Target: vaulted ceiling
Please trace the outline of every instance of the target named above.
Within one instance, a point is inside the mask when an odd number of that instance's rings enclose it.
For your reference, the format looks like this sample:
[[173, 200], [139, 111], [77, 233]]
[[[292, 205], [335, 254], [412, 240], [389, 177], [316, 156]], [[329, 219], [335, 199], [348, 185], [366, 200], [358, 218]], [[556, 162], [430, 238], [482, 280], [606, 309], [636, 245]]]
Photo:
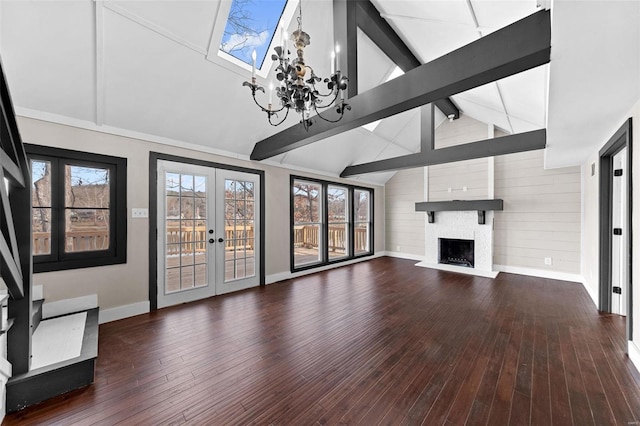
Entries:
[[[63, 123], [248, 159], [255, 143], [299, 121], [293, 113], [281, 127], [270, 127], [241, 83], [250, 77], [249, 72], [219, 58], [217, 52], [230, 1], [137, 1], [93, 0], [59, 1], [0, 1], [0, 52], [18, 114]], [[466, 116], [494, 125], [508, 134], [548, 127], [547, 166], [579, 165], [611, 135], [640, 94], [640, 1], [587, 1], [555, 0], [552, 5], [552, 63], [452, 96], [454, 102]], [[539, 10], [535, 0], [372, 0], [374, 5], [423, 64]], [[409, 111], [383, 120], [372, 132], [361, 127], [270, 159], [270, 163], [337, 176], [346, 166], [418, 152], [420, 144], [418, 111]], [[312, 37], [306, 52], [307, 60], [322, 77], [329, 73], [329, 54], [334, 43], [332, 29], [332, 1], [304, 1], [304, 28]], [[362, 32], [358, 33], [359, 92], [385, 82], [396, 66]], [[390, 172], [361, 176], [366, 182], [383, 183], [394, 173]]]

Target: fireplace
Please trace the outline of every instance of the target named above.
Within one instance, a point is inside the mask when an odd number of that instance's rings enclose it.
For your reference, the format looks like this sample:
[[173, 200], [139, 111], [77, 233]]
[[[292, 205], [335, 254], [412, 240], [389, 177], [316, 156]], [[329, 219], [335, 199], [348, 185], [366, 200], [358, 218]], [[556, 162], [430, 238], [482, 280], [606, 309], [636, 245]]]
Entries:
[[474, 240], [441, 238], [438, 238], [439, 244], [439, 251], [438, 262], [442, 264], [448, 264], [472, 268], [474, 267]]

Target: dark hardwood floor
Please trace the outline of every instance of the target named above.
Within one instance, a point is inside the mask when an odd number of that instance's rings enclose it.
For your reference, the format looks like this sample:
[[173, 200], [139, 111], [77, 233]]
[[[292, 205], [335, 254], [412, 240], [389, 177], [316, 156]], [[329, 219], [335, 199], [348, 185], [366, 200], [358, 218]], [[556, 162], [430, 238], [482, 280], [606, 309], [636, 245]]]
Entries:
[[99, 354], [94, 385], [7, 416], [3, 424], [155, 425], [166, 424], [226, 425], [230, 424], [285, 425], [343, 424], [470, 425], [627, 425], [640, 423], [640, 376], [625, 354], [624, 317], [598, 314], [593, 303], [580, 284], [501, 273], [495, 280], [414, 267], [415, 262], [389, 258], [378, 259], [242, 292], [178, 306], [100, 326]]

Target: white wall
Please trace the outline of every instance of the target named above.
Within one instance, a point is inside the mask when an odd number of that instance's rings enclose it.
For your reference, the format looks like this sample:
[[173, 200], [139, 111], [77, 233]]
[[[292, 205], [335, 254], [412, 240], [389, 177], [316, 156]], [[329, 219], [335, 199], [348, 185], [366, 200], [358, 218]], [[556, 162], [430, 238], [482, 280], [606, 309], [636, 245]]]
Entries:
[[[577, 277], [580, 272], [581, 213], [581, 176], [579, 167], [573, 167], [545, 170], [543, 166], [545, 153], [541, 150], [500, 156], [495, 158], [495, 197], [504, 200], [504, 210], [495, 212], [494, 261], [496, 265], [513, 266], [573, 274]], [[551, 266], [544, 263], [545, 258], [551, 258]]]
[[[639, 370], [640, 368], [640, 278], [640, 196], [637, 192], [632, 199], [632, 249], [632, 283], [633, 289], [632, 312], [634, 336], [633, 337], [633, 346], [629, 348], [632, 359]], [[628, 115], [632, 118], [632, 136], [632, 187], [640, 189], [640, 98]]]
[[[581, 263], [581, 273], [585, 287], [589, 293], [596, 306], [598, 305], [599, 285], [599, 175], [599, 155], [595, 151], [581, 168], [582, 182], [582, 205], [582, 228]], [[594, 175], [591, 174], [592, 163], [594, 165], [595, 171]]]
[[[494, 263], [501, 270], [578, 280], [580, 271], [581, 177], [579, 167], [550, 170], [543, 169], [543, 150], [488, 158], [478, 159], [400, 171], [386, 184], [386, 251], [413, 257], [424, 256], [425, 215], [414, 211], [416, 201], [466, 200], [494, 198], [504, 199], [504, 211], [496, 211], [494, 217]], [[436, 148], [452, 146], [485, 139], [493, 133], [498, 137], [505, 134], [467, 116], [462, 115], [460, 119], [452, 122], [445, 121], [435, 130]], [[550, 257], [552, 264], [546, 266], [544, 257]], [[423, 181], [427, 182], [427, 193], [425, 198]]]
[[[475, 159], [436, 165], [428, 166], [428, 191], [429, 201], [472, 200], [487, 199], [488, 189], [488, 162], [486, 158]], [[452, 122], [445, 121], [435, 130], [435, 149], [443, 148], [486, 139], [488, 135], [488, 128], [486, 124], [461, 114], [459, 119]]]
[[401, 253], [410, 257], [424, 256], [425, 213], [415, 211], [415, 203], [424, 200], [424, 175], [423, 168], [416, 168], [397, 172], [385, 185], [385, 205], [386, 219], [385, 223], [386, 243], [386, 252]]
[[[603, 140], [600, 148], [590, 156], [582, 166], [583, 204], [583, 219], [582, 270], [585, 286], [597, 305], [598, 301], [599, 271], [600, 256], [599, 251], [599, 163], [599, 151], [608, 140]], [[633, 340], [629, 344], [629, 356], [639, 370], [640, 368], [640, 278], [640, 217], [640, 199], [636, 189], [632, 195], [632, 287], [632, 300]], [[630, 117], [632, 118], [632, 182], [633, 188], [640, 188], [640, 132], [640, 100], [632, 107], [628, 114], [622, 117], [615, 128], [610, 129], [610, 136], [613, 136], [620, 126]], [[595, 162], [596, 170], [595, 176], [591, 176], [591, 166]]]
[[[127, 174], [127, 208], [148, 208], [149, 204], [149, 155], [151, 151], [257, 169], [265, 171], [265, 189], [263, 193], [266, 204], [266, 242], [265, 257], [267, 282], [290, 276], [289, 236], [289, 214], [290, 174], [320, 178], [374, 188], [374, 250], [384, 250], [384, 188], [342, 179], [316, 175], [269, 166], [261, 163], [241, 160], [145, 141], [134, 139], [21, 117], [17, 117], [22, 139], [27, 143], [126, 157], [128, 161]], [[119, 315], [131, 314], [148, 304], [149, 275], [148, 242], [149, 224], [148, 219], [131, 219], [129, 213], [127, 232], [127, 264], [115, 265], [34, 274], [34, 285], [43, 284], [45, 300], [52, 301], [93, 294], [97, 294], [101, 311], [111, 310]]]

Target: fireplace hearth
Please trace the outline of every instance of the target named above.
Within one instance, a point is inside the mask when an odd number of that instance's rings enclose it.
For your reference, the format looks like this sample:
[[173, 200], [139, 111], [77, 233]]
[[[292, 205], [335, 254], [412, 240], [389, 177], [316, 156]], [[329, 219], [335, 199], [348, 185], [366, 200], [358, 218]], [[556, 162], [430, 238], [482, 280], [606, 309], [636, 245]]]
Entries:
[[474, 268], [474, 240], [459, 239], [439, 238], [439, 249], [438, 262], [441, 264], [447, 264], [472, 268]]

